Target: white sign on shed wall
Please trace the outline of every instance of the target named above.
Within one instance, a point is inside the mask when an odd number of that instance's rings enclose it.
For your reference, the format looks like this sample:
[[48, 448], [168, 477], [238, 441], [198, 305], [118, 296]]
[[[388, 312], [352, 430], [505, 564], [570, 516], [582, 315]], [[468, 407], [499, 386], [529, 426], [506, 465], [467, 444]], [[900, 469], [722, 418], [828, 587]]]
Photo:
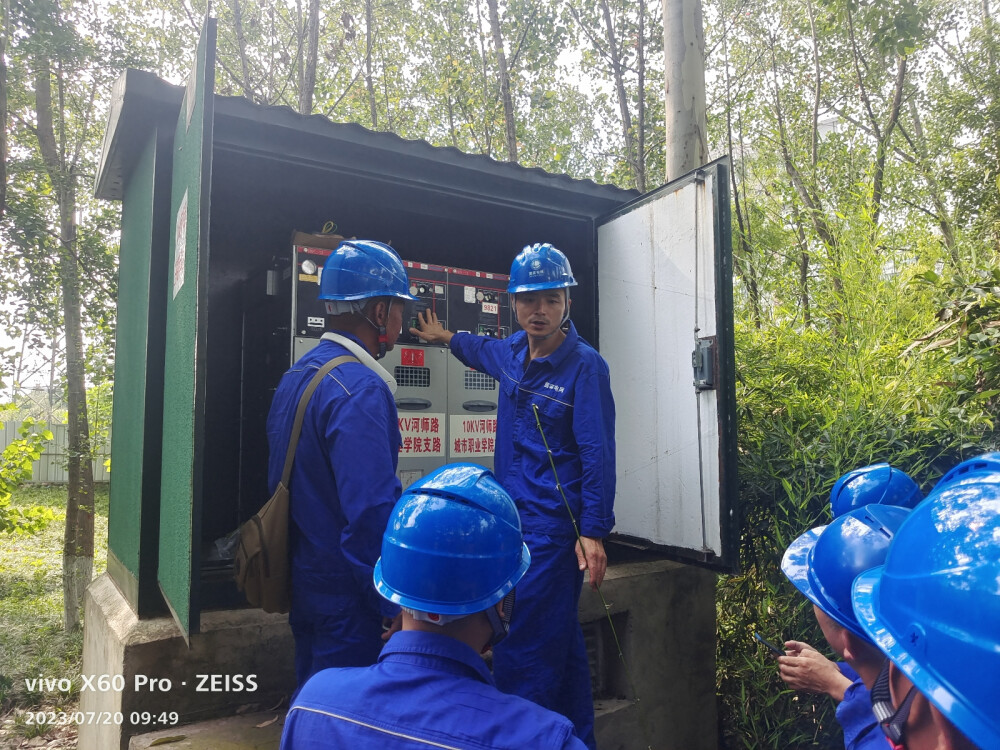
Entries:
[[[728, 160], [719, 160], [624, 207], [598, 227], [600, 350], [609, 363], [617, 414], [617, 460], [616, 535], [675, 550], [679, 554], [726, 569], [735, 565], [734, 540], [729, 532], [735, 509], [735, 430], [732, 338], [731, 257], [728, 202]], [[711, 387], [696, 389], [692, 358], [698, 339], [708, 339], [713, 346]]]

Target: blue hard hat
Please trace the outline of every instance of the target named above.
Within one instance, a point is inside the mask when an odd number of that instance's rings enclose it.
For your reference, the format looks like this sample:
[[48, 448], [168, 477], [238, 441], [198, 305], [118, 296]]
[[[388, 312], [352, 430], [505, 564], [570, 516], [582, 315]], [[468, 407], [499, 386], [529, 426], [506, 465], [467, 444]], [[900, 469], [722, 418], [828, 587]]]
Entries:
[[851, 587], [856, 575], [884, 562], [893, 536], [910, 513], [909, 509], [896, 506], [874, 504], [849, 511], [826, 526], [810, 530], [799, 536], [787, 549], [782, 560], [782, 572], [808, 599], [838, 624], [867, 641], [869, 637], [860, 627], [855, 617], [852, 604]]
[[1000, 452], [989, 452], [979, 456], [967, 459], [954, 467], [942, 476], [931, 492], [932, 495], [955, 483], [964, 483], [984, 481], [1000, 482]]
[[429, 613], [461, 615], [483, 611], [503, 599], [523, 576], [530, 564], [530, 554], [523, 542], [520, 521], [515, 504], [490, 470], [476, 464], [458, 463], [443, 466], [410, 485], [403, 493], [392, 512], [383, 539], [381, 556], [374, 568], [374, 586], [383, 597], [404, 607]]
[[949, 485], [914, 509], [895, 537], [884, 564], [857, 577], [852, 599], [859, 624], [908, 678], [960, 731], [981, 748], [1000, 748], [1000, 483], [986, 481]]
[[909, 508], [914, 507], [924, 498], [917, 484], [908, 474], [885, 463], [878, 463], [848, 472], [836, 481], [830, 493], [832, 516], [836, 518], [853, 509], [872, 504], [894, 505]]
[[409, 292], [409, 282], [403, 263], [394, 249], [383, 243], [367, 240], [345, 240], [327, 257], [320, 279], [320, 290], [319, 299], [348, 301], [376, 297], [395, 297], [407, 300], [416, 300]]
[[507, 291], [512, 294], [542, 290], [577, 286], [569, 261], [563, 253], [548, 243], [532, 245], [524, 247], [512, 263]]

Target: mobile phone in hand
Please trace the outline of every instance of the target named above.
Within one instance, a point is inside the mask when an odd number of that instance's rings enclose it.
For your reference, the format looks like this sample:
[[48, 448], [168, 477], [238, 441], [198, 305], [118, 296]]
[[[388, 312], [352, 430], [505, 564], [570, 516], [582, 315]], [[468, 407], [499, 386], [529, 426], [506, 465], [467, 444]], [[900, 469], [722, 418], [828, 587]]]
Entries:
[[785, 655], [785, 651], [780, 647], [764, 638], [757, 632], [754, 633], [754, 638], [763, 645], [776, 657]]

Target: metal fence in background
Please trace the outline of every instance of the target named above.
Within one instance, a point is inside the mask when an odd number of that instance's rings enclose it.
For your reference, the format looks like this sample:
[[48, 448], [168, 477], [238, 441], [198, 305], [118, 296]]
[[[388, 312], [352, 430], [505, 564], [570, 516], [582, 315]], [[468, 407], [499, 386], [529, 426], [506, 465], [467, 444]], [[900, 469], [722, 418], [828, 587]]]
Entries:
[[[31, 483], [67, 483], [69, 478], [66, 466], [66, 459], [68, 440], [68, 426], [64, 424], [50, 424], [46, 427], [53, 433], [53, 439], [45, 444], [43, 452], [39, 459], [33, 463]], [[21, 425], [21, 421], [2, 422], [0, 434], [0, 451], [19, 437], [18, 430]], [[110, 451], [106, 450], [98, 455], [93, 464], [94, 480], [98, 482], [109, 482], [110, 474], [104, 463], [110, 456]]]

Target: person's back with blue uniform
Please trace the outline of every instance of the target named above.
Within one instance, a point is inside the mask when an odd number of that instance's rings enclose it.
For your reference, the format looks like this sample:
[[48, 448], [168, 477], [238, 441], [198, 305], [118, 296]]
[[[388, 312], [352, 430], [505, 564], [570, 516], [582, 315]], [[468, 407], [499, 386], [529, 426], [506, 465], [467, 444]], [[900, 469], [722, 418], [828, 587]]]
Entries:
[[377, 664], [366, 668], [331, 668], [314, 675], [299, 693], [287, 715], [281, 750], [318, 750], [325, 747], [370, 750], [433, 748], [520, 750], [524, 748], [583, 749], [570, 720], [518, 696], [500, 693], [479, 651], [504, 639], [514, 612], [514, 588], [530, 565], [530, 554], [523, 542], [516, 506], [490, 471], [474, 464], [448, 464], [406, 489], [393, 511], [373, 577], [379, 594], [403, 608], [403, 631], [392, 635]]
[[371, 576], [387, 518], [401, 490], [396, 470], [401, 439], [393, 395], [394, 379], [374, 360], [394, 345], [402, 324], [402, 300], [411, 298], [404, 266], [393, 249], [376, 241], [343, 241], [325, 262], [319, 297], [326, 307], [328, 331], [319, 344], [296, 362], [281, 379], [272, 402], [267, 423], [270, 452], [268, 477], [272, 493], [278, 484], [299, 398], [318, 370], [329, 361], [348, 354], [356, 360], [341, 364], [321, 379], [306, 409], [290, 481], [289, 542], [291, 581], [289, 621], [295, 641], [295, 667], [299, 687], [315, 672], [330, 666], [361, 666], [374, 664], [382, 647], [383, 619], [398, 617], [398, 609], [374, 593]]
[[569, 720], [520, 697], [499, 692], [482, 657], [471, 648], [446, 635], [406, 630], [393, 635], [383, 651], [378, 664], [372, 667], [329, 669], [316, 674], [303, 688], [287, 718], [282, 747], [286, 750], [318, 750], [322, 748], [343, 748], [347, 750], [385, 750], [389, 748], [448, 748], [504, 750], [583, 748]]

